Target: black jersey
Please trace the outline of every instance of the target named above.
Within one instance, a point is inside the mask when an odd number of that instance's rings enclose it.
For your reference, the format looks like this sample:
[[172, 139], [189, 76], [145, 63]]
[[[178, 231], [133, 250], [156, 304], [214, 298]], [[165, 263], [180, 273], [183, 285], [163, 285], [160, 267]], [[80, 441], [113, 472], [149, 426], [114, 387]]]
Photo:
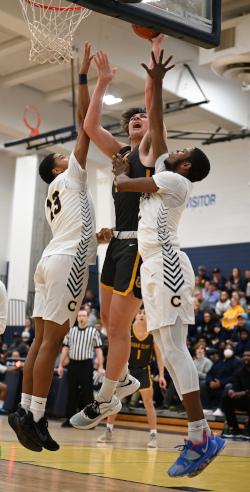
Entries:
[[[139, 211], [140, 193], [130, 192], [116, 192], [114, 183], [113, 185], [112, 192], [114, 203], [115, 208], [116, 224], [115, 229], [118, 231], [138, 231], [138, 217]], [[141, 162], [139, 156], [139, 146], [138, 146], [126, 156], [130, 163], [130, 178], [138, 178], [142, 177], [151, 176], [154, 174], [154, 167], [145, 167]], [[123, 156], [130, 147], [125, 148], [120, 150]]]
[[129, 368], [133, 369], [145, 367], [149, 365], [153, 352], [154, 347], [153, 336], [152, 334], [148, 334], [145, 338], [141, 339], [136, 336], [132, 325], [131, 334], [131, 351], [129, 361]]

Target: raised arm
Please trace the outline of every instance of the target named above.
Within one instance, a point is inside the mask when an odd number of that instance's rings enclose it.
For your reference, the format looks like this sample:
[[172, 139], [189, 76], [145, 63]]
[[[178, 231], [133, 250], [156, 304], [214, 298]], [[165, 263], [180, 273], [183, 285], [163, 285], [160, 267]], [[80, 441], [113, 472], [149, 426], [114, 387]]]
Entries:
[[94, 59], [98, 73], [98, 80], [90, 102], [89, 109], [84, 124], [84, 129], [89, 137], [102, 152], [110, 158], [120, 150], [124, 145], [116, 140], [111, 133], [104, 129], [101, 124], [102, 106], [103, 98], [108, 87], [114, 77], [116, 72], [116, 68], [111, 68], [108, 59], [107, 54], [100, 51], [96, 53]]
[[77, 160], [84, 170], [86, 166], [86, 161], [89, 145], [89, 138], [85, 131], [83, 127], [84, 121], [89, 105], [90, 100], [87, 82], [87, 76], [91, 61], [93, 57], [90, 53], [91, 49], [91, 45], [87, 42], [85, 44], [84, 52], [79, 79], [79, 88], [78, 103], [77, 114], [79, 126], [78, 131], [78, 135], [74, 151], [75, 156]]
[[[151, 40], [150, 39], [151, 47], [151, 52], [153, 52], [155, 57], [156, 61], [159, 61], [159, 59], [162, 48], [163, 43], [165, 39], [165, 35], [164, 34], [160, 34]], [[147, 113], [149, 114], [149, 113], [151, 106], [153, 91], [153, 82], [151, 77], [147, 74], [145, 82], [145, 104]], [[149, 68], [153, 68], [153, 62], [151, 54], [150, 55]]]
[[174, 68], [174, 65], [168, 66], [170, 61], [171, 61], [172, 57], [169, 57], [166, 62], [163, 63], [163, 50], [161, 50], [159, 61], [156, 60], [153, 51], [152, 54], [152, 68], [148, 67], [144, 64], [142, 65], [145, 69], [152, 80], [153, 88], [152, 100], [150, 109], [149, 114], [149, 127], [153, 151], [153, 155], [154, 161], [161, 155], [167, 151], [167, 147], [164, 135], [163, 107], [162, 94], [162, 82], [166, 72]]

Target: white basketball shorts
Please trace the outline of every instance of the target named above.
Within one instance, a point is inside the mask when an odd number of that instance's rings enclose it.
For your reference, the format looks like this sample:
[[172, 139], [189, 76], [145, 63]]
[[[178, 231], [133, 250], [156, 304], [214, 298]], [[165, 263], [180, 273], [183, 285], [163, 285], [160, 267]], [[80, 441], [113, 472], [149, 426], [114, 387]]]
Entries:
[[194, 324], [194, 293], [195, 279], [193, 270], [189, 259], [185, 253], [179, 250], [175, 250], [172, 257], [167, 257], [160, 252], [145, 259], [141, 267], [141, 282], [142, 296], [147, 318], [147, 327], [148, 331], [155, 330], [167, 325], [174, 325], [178, 316], [184, 324]]
[[88, 265], [85, 264], [80, 271], [76, 269], [75, 261], [75, 257], [71, 255], [50, 255], [52, 256], [43, 257], [39, 262], [36, 269], [34, 277], [35, 289], [35, 295], [33, 317], [40, 317], [45, 320], [49, 320], [62, 325], [69, 319], [70, 325], [72, 327], [75, 320], [85, 294], [88, 281], [89, 271]]

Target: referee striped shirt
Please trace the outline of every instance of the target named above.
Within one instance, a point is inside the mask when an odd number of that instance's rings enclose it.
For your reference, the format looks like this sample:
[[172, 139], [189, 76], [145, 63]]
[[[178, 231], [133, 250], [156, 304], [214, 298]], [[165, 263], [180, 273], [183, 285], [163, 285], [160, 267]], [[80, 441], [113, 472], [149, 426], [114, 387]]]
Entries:
[[102, 348], [102, 341], [99, 333], [97, 329], [91, 326], [86, 327], [81, 329], [77, 326], [73, 326], [65, 337], [62, 345], [69, 346], [69, 359], [74, 360], [80, 361], [88, 359], [93, 359], [94, 355], [94, 348]]

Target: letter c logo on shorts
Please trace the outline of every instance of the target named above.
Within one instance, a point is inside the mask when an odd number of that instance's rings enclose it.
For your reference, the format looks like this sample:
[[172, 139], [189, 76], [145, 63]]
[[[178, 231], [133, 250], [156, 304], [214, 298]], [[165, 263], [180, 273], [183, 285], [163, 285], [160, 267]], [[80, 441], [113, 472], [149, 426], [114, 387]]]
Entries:
[[175, 297], [174, 295], [171, 299], [171, 304], [175, 307], [179, 307], [181, 304], [181, 296], [177, 295]]
[[76, 303], [77, 305], [76, 301], [72, 301], [74, 300], [70, 301], [68, 305], [68, 309], [72, 312], [74, 312], [76, 307]]

